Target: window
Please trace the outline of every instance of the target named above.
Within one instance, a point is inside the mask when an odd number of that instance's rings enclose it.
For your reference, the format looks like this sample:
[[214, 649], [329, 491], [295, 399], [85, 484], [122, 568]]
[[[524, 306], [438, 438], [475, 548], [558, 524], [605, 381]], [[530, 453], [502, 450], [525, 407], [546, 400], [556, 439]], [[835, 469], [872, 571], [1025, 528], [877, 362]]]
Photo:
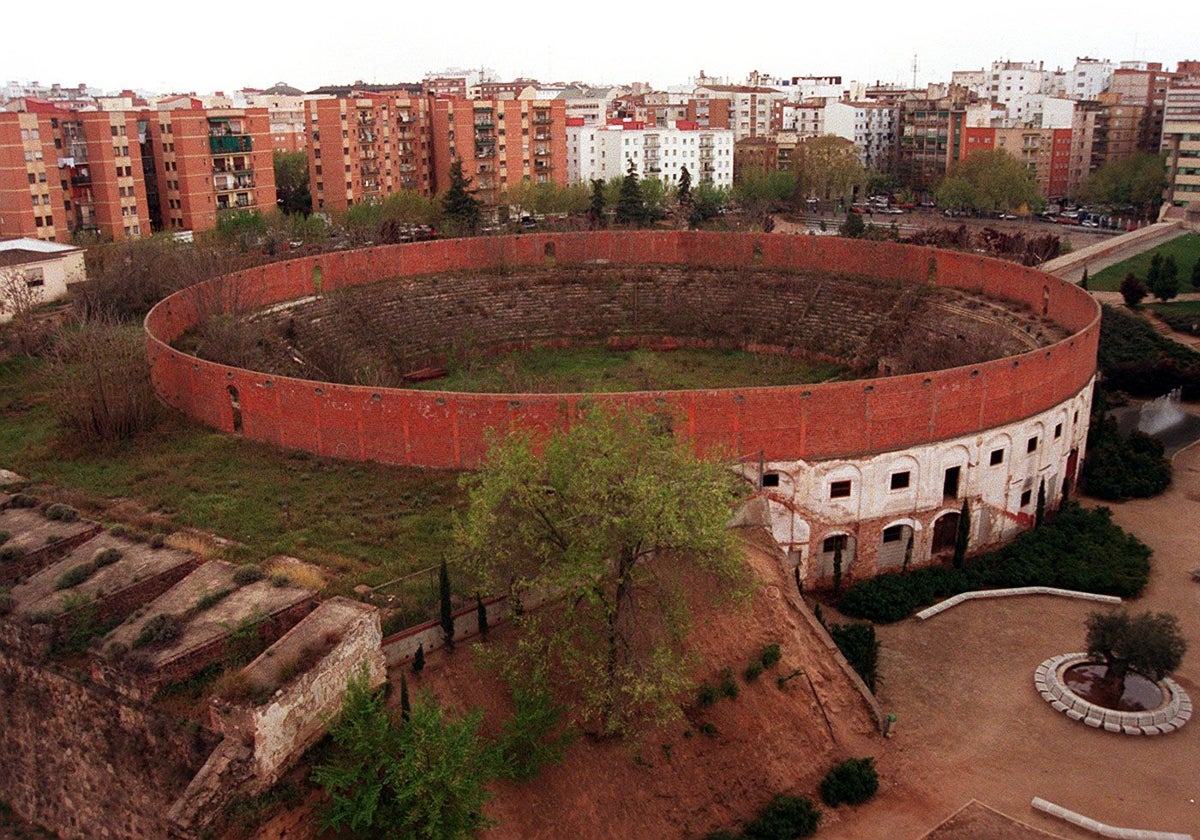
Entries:
[[1020, 499], [1020, 507], [1026, 507], [1030, 504], [1032, 495], [1032, 491], [1027, 489], [1022, 492]]
[[764, 473], [760, 482], [762, 487], [778, 487], [780, 484], [780, 473]]
[[1038, 446], [1038, 437], [1030, 437], [1027, 443], [1027, 453], [1033, 453], [1037, 450]]
[[996, 449], [991, 452], [989, 462], [991, 466], [1003, 464], [1005, 451], [1002, 447], [1001, 449]]
[[904, 525], [895, 525], [884, 529], [882, 533], [882, 539], [883, 543], [898, 542], [903, 538]]
[[1063, 424], [1059, 423], [1055, 425], [1054, 434], [1054, 439], [1060, 439], [1062, 435], [1063, 429]]
[[959, 483], [961, 468], [958, 466], [945, 469], [943, 488], [943, 493], [944, 497], [957, 498], [959, 491]]
[[830, 499], [843, 498], [847, 498], [851, 495], [852, 483], [850, 480], [841, 480], [837, 481], [833, 481], [830, 486]]
[[903, 471], [890, 474], [890, 489], [894, 490], [905, 489], [910, 486], [910, 471]]

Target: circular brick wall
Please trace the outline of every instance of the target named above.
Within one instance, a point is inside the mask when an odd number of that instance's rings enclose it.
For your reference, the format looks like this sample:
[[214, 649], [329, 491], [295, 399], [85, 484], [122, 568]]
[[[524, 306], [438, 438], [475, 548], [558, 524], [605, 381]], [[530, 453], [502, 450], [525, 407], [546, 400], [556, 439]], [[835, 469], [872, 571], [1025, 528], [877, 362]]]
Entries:
[[[673, 412], [676, 429], [693, 440], [698, 450], [734, 456], [761, 455], [768, 460], [821, 460], [897, 450], [976, 433], [1037, 414], [1073, 398], [1094, 376], [1100, 309], [1085, 292], [1036, 270], [973, 255], [919, 247], [819, 237], [685, 232], [602, 232], [447, 240], [334, 253], [271, 264], [211, 280], [172, 295], [151, 310], [145, 321], [152, 382], [163, 401], [210, 426], [272, 444], [343, 458], [432, 467], [471, 467], [482, 458], [488, 429], [564, 427], [586, 405], [601, 400]], [[173, 348], [170, 343], [212, 314], [249, 310], [382, 280], [462, 271], [544, 267], [554, 266], [681, 266], [841, 273], [879, 281], [937, 285], [1023, 304], [1057, 324], [1067, 336], [1047, 347], [963, 367], [877, 379], [809, 385], [621, 394], [478, 394], [348, 386], [271, 375], [201, 360]]]

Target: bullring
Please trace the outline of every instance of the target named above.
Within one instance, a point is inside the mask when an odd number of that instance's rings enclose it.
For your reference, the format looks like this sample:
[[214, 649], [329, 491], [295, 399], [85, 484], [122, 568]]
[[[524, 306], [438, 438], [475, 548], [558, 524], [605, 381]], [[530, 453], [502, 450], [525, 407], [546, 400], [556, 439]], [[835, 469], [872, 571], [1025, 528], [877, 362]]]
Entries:
[[[804, 585], [829, 585], [836, 556], [847, 580], [895, 567], [924, 565], [946, 551], [964, 501], [969, 505], [972, 548], [1001, 541], [1030, 524], [1039, 490], [1053, 503], [1075, 476], [1085, 443], [1099, 331], [1099, 308], [1085, 292], [1036, 270], [969, 254], [893, 244], [813, 237], [685, 232], [599, 232], [446, 240], [332, 253], [266, 265], [202, 283], [165, 299], [146, 318], [152, 382], [163, 401], [212, 427], [271, 444], [349, 459], [438, 468], [467, 468], [479, 463], [492, 430], [559, 427], [595, 401], [637, 405], [666, 414], [697, 449], [731, 458], [758, 490], [742, 515], [768, 527]], [[871, 373], [867, 378], [784, 386], [611, 394], [478, 394], [338, 384], [251, 370], [197, 358], [171, 345], [212, 315], [310, 306], [347, 289], [385, 280], [428, 294], [429, 289], [452, 290], [406, 322], [410, 333], [449, 334], [471, 319], [500, 326], [474, 330], [499, 346], [536, 327], [538, 342], [600, 340], [733, 344], [765, 352], [820, 353], [810, 340]], [[879, 351], [917, 322], [959, 341], [971, 362], [938, 369], [906, 369], [906, 362]], [[576, 303], [533, 313], [528, 304], [552, 292]], [[875, 319], [856, 345], [832, 346], [864, 318]], [[872, 315], [855, 316], [857, 301], [883, 295]], [[825, 330], [805, 339], [790, 327], [806, 321]], [[437, 350], [426, 341], [414, 361], [433, 359]], [[583, 328], [561, 312], [592, 313]], [[512, 336], [504, 333], [504, 317], [515, 318]], [[672, 287], [653, 304], [655, 288]]]

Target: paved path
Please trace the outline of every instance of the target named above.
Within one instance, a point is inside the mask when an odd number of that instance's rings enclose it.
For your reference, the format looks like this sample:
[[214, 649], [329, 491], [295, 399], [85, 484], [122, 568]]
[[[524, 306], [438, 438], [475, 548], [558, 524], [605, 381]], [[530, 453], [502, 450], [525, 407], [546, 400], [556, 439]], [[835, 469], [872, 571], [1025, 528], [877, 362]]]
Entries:
[[1090, 276], [1108, 267], [1187, 233], [1187, 229], [1172, 223], [1160, 223], [1141, 230], [1115, 237], [1045, 263], [1042, 269], [1072, 283], [1077, 283], [1081, 280], [1085, 266]]

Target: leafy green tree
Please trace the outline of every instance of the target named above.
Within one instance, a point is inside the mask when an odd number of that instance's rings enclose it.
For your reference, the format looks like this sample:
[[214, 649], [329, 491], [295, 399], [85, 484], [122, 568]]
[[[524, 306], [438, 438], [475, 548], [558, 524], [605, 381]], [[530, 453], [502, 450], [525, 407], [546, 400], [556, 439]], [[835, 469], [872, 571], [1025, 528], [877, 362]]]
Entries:
[[615, 210], [615, 218], [618, 224], [639, 226], [647, 220], [647, 210], [642, 191], [642, 187], [636, 168], [631, 158], [628, 166], [627, 173], [622, 182]]
[[1140, 303], [1149, 293], [1148, 289], [1136, 275], [1129, 271], [1120, 284], [1119, 290], [1127, 306], [1132, 309], [1136, 308]]
[[716, 579], [729, 594], [740, 590], [742, 567], [727, 522], [737, 489], [736, 480], [720, 461], [698, 458], [664, 426], [669, 419], [632, 409], [596, 408], [565, 431], [554, 432], [540, 449], [529, 433], [514, 433], [491, 448], [483, 467], [467, 480], [468, 508], [455, 533], [468, 568], [490, 592], [507, 592], [518, 604], [554, 592], [539, 609], [523, 611], [514, 621], [520, 638], [505, 654], [509, 668], [548, 677], [549, 684], [567, 690], [581, 723], [600, 733], [621, 734], [647, 719], [668, 720], [680, 715], [678, 699], [689, 685], [690, 662], [683, 645], [689, 617], [688, 583], [696, 575]]
[[243, 250], [256, 246], [267, 230], [267, 225], [263, 214], [256, 210], [240, 209], [221, 210], [217, 216], [215, 229], [218, 236], [227, 242], [235, 244]]
[[1119, 698], [1124, 690], [1124, 682], [1128, 672], [1132, 670], [1152, 680], [1159, 681], [1180, 666], [1187, 647], [1177, 618], [1172, 614], [1146, 612], [1133, 616], [1123, 609], [1116, 611], [1090, 613], [1087, 622], [1086, 646], [1089, 656], [1103, 659], [1107, 669], [1106, 680], [1110, 683], [1114, 697]]
[[1041, 207], [1044, 203], [1034, 176], [1019, 159], [1005, 151], [997, 149], [977, 152], [960, 162], [950, 176], [944, 179], [937, 192], [939, 206], [946, 199], [949, 207], [966, 207], [987, 213], [1027, 211]]
[[742, 174], [734, 186], [733, 197], [736, 202], [748, 215], [755, 216], [782, 208], [791, 198], [797, 187], [797, 176], [794, 171], [778, 170], [769, 171], [751, 170]]
[[690, 207], [692, 202], [691, 187], [691, 176], [686, 166], [681, 166], [676, 191], [677, 200], [680, 206], [685, 208]]
[[666, 207], [668, 203], [668, 193], [667, 188], [663, 181], [656, 177], [649, 177], [642, 180], [640, 184], [644, 207], [645, 221], [651, 222], [666, 218]]
[[472, 180], [463, 174], [461, 159], [455, 159], [450, 166], [448, 189], [442, 197], [443, 218], [451, 227], [455, 233], [474, 233], [478, 228], [481, 221], [480, 202], [467, 192]]
[[728, 189], [715, 187], [711, 183], [701, 182], [691, 191], [692, 197], [692, 205], [688, 223], [695, 225], [718, 217], [725, 209], [729, 202], [730, 197]]
[[1144, 218], [1156, 215], [1167, 180], [1165, 159], [1163, 155], [1140, 151], [1129, 157], [1109, 161], [1095, 171], [1080, 188], [1080, 197], [1089, 202], [1114, 207], [1133, 207]]
[[591, 184], [591, 195], [588, 212], [590, 222], [593, 227], [604, 227], [606, 220], [605, 183], [600, 179], [592, 179]]
[[1161, 301], [1167, 301], [1177, 296], [1180, 288], [1177, 263], [1172, 255], [1168, 255], [1165, 260], [1161, 254], [1155, 253], [1152, 258], [1145, 283], [1150, 292]]
[[290, 152], [274, 151], [273, 159], [278, 208], [285, 214], [310, 214], [312, 207], [312, 202], [309, 185], [308, 159], [306, 152]]
[[412, 706], [408, 720], [397, 725], [386, 707], [382, 690], [370, 690], [364, 671], [349, 681], [339, 718], [329, 731], [333, 744], [328, 761], [314, 768], [312, 779], [324, 788], [329, 801], [321, 820], [323, 828], [348, 829], [359, 836], [401, 838], [408, 840], [451, 840], [472, 837], [487, 824], [481, 810], [489, 795], [485, 786], [494, 776], [493, 758], [478, 735], [483, 713], [478, 711], [456, 718], [445, 713], [427, 690], [421, 693]]
[[958, 523], [952, 560], [952, 564], [955, 569], [961, 569], [963, 565], [969, 545], [971, 522], [970, 511], [968, 501], [964, 499], [961, 509]]
[[514, 713], [504, 724], [497, 746], [499, 757], [499, 774], [507, 778], [523, 780], [535, 777], [544, 765], [559, 762], [572, 738], [572, 732], [563, 725], [563, 708], [555, 703], [551, 693], [542, 680], [513, 679], [511, 685]]

